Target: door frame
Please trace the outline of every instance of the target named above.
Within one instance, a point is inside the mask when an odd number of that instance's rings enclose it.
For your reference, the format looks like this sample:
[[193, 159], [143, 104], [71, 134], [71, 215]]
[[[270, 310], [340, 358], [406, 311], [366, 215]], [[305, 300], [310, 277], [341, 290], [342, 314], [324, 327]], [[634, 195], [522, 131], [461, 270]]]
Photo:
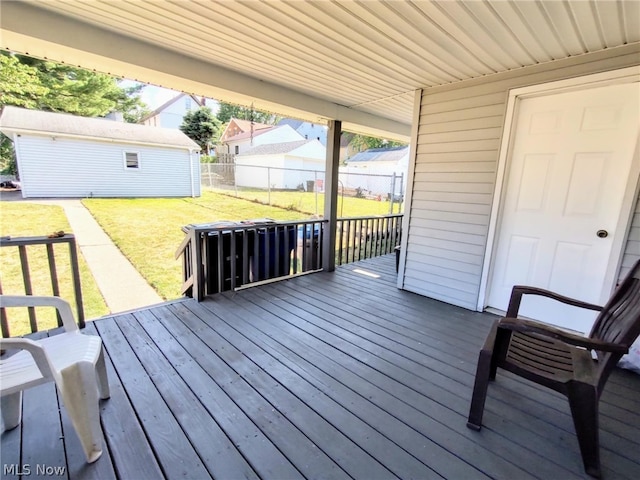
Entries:
[[[499, 230], [501, 226], [503, 206], [507, 190], [508, 171], [515, 135], [515, 124], [518, 117], [518, 107], [522, 99], [544, 96], [611, 85], [640, 82], [640, 65], [616, 70], [557, 81], [517, 88], [509, 90], [499, 154], [493, 198], [489, 221], [489, 227], [483, 262], [477, 306], [477, 311], [482, 311], [486, 308], [495, 257]], [[618, 219], [612, 247], [612, 255], [605, 275], [604, 290], [601, 294], [601, 301], [606, 300], [615, 286], [620, 264], [640, 186], [640, 176], [639, 141], [637, 140], [622, 206]]]

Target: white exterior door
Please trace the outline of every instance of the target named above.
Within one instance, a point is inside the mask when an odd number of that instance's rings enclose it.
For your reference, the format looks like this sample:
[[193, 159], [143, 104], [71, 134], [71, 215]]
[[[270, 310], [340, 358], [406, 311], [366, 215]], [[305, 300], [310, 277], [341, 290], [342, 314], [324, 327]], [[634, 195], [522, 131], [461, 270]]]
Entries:
[[[506, 196], [504, 200], [492, 275], [489, 285], [488, 306], [501, 310], [506, 310], [512, 286], [518, 284], [537, 286], [589, 302], [601, 304], [609, 295], [612, 285], [605, 285], [606, 272], [613, 257], [614, 262], [620, 253], [612, 251], [616, 235], [625, 234], [618, 222], [627, 222], [629, 217], [621, 218], [621, 210], [638, 137], [639, 109], [639, 83], [628, 83], [521, 99], [516, 113], [515, 132], [507, 174]], [[530, 296], [522, 302], [521, 315], [582, 332], [589, 332], [595, 313], [561, 305], [546, 299]]]

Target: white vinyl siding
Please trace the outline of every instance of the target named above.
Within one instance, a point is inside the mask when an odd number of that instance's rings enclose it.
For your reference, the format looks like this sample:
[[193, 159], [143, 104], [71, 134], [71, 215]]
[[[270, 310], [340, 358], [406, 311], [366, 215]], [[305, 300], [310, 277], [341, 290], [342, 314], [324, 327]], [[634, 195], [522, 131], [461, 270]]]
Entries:
[[[536, 66], [452, 85], [424, 89], [421, 100], [415, 163], [412, 188], [405, 271], [401, 288], [470, 309], [476, 309], [486, 246], [501, 138], [509, 90], [511, 89], [636, 65], [638, 61], [637, 46], [630, 46]], [[640, 256], [640, 217], [636, 223], [638, 231], [631, 231], [637, 237], [635, 248]], [[624, 260], [628, 264], [633, 246], [631, 242]]]
[[640, 257], [640, 196], [636, 203], [628, 237], [621, 264], [621, 268], [619, 273], [618, 280], [621, 280], [628, 272], [633, 265]]
[[[200, 194], [199, 154], [193, 153], [193, 174], [190, 170], [189, 152], [185, 149], [144, 146], [127, 147], [120, 144], [58, 137], [54, 140], [47, 136], [23, 135], [18, 138], [20, 154], [19, 170], [23, 188], [23, 195], [27, 197], [167, 197], [192, 196], [191, 179], [193, 175], [196, 195]], [[138, 156], [140, 169], [126, 168], [126, 153], [135, 151]]]

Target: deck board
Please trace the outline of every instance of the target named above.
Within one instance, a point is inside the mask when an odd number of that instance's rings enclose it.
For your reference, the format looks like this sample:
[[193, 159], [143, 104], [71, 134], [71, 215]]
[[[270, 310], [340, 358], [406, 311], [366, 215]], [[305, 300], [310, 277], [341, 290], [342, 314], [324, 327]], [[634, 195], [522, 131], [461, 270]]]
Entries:
[[[215, 478], [220, 479], [360, 478], [571, 479], [585, 478], [566, 398], [502, 371], [489, 390], [482, 432], [465, 428], [478, 351], [495, 316], [462, 309], [397, 289], [394, 254], [339, 267], [333, 274], [320, 273], [217, 296], [206, 301], [180, 300], [90, 322], [86, 333], [102, 335], [106, 350], [111, 398], [100, 403], [106, 450], [98, 462], [87, 466], [65, 411], [51, 383], [25, 393], [23, 425], [2, 435], [2, 464], [66, 466], [64, 478], [79, 479]], [[615, 370], [600, 403], [601, 452], [605, 479], [640, 479], [640, 375]], [[5, 473], [2, 478], [19, 478]]]

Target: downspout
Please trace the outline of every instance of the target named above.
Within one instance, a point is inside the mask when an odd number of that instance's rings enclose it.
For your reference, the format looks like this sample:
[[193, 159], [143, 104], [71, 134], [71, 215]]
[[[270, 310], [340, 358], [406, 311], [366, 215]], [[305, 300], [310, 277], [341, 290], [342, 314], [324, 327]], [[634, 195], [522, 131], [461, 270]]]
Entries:
[[190, 174], [191, 194], [191, 198], [195, 198], [194, 176], [193, 163], [193, 150], [189, 148], [189, 156]]

